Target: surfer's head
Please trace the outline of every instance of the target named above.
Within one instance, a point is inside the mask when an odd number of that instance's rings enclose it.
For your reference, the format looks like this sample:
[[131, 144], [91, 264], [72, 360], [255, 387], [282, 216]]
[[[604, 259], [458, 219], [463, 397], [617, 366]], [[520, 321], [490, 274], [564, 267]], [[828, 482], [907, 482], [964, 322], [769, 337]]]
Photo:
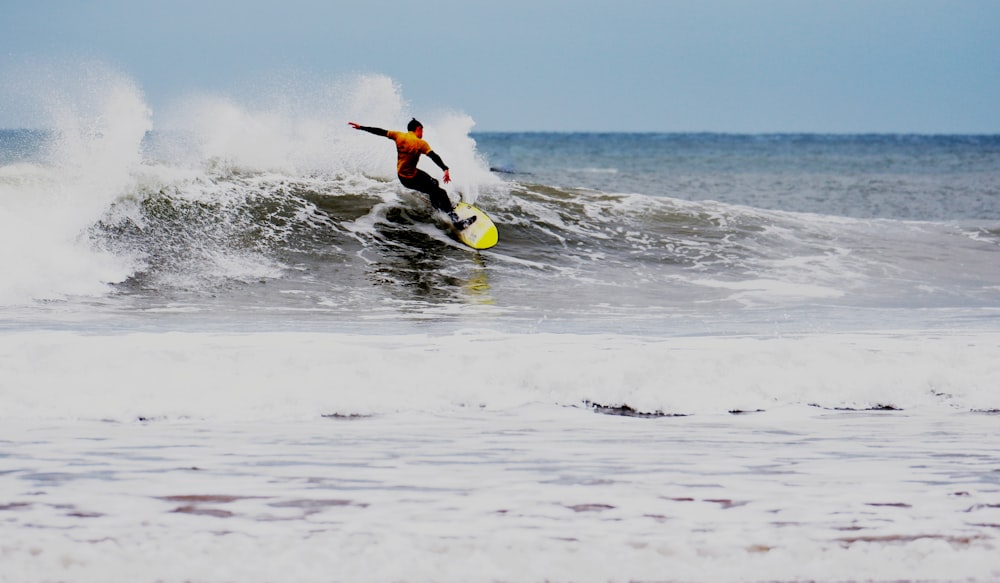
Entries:
[[419, 121], [414, 118], [412, 118], [407, 126], [407, 130], [411, 132], [415, 132], [419, 128], [423, 127]]

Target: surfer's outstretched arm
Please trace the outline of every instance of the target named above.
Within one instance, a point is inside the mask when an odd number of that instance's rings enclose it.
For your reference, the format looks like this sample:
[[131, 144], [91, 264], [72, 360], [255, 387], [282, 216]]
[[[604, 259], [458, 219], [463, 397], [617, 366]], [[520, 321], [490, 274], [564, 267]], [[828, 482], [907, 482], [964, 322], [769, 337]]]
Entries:
[[378, 136], [387, 137], [388, 131], [384, 129], [380, 128], [373, 127], [363, 126], [354, 122], [349, 122], [349, 125], [355, 129], [365, 131], [373, 134]]

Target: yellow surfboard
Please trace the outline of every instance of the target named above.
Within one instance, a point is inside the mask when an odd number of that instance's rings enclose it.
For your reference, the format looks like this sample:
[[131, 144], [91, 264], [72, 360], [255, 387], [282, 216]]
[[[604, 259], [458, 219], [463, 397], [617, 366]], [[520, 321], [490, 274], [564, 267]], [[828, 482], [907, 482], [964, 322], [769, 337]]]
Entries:
[[458, 202], [454, 210], [461, 220], [475, 215], [477, 220], [461, 231], [452, 230], [457, 239], [471, 248], [480, 250], [492, 247], [498, 243], [498, 229], [492, 220], [481, 210], [465, 202]]

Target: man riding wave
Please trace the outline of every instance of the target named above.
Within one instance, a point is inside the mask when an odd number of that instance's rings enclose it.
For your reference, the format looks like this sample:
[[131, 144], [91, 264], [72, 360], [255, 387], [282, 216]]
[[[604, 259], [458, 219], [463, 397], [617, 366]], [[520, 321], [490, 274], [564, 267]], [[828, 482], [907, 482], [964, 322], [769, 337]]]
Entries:
[[447, 214], [457, 230], [463, 230], [476, 220], [475, 215], [463, 220], [458, 217], [447, 193], [439, 184], [437, 180], [416, 167], [421, 155], [425, 155], [444, 171], [443, 179], [446, 184], [451, 181], [449, 168], [440, 157], [423, 138], [423, 125], [414, 118], [407, 124], [407, 132], [396, 131], [364, 126], [354, 122], [349, 122], [350, 127], [394, 140], [397, 150], [397, 176], [402, 186], [427, 194], [433, 207]]

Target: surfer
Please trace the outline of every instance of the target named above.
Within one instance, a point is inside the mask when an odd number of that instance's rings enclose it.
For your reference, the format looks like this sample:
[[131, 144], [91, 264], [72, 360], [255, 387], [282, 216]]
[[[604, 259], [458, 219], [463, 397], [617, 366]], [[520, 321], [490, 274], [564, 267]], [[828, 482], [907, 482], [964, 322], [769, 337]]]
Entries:
[[416, 167], [421, 154], [425, 155], [444, 171], [443, 179], [446, 184], [451, 181], [449, 169], [440, 157], [423, 138], [423, 125], [413, 117], [407, 126], [407, 132], [396, 131], [364, 126], [354, 122], [349, 122], [350, 127], [394, 140], [397, 150], [397, 173], [399, 181], [406, 187], [427, 194], [433, 207], [447, 214], [457, 230], [462, 231], [476, 220], [475, 215], [463, 220], [458, 217], [447, 193], [439, 184], [438, 180]]

